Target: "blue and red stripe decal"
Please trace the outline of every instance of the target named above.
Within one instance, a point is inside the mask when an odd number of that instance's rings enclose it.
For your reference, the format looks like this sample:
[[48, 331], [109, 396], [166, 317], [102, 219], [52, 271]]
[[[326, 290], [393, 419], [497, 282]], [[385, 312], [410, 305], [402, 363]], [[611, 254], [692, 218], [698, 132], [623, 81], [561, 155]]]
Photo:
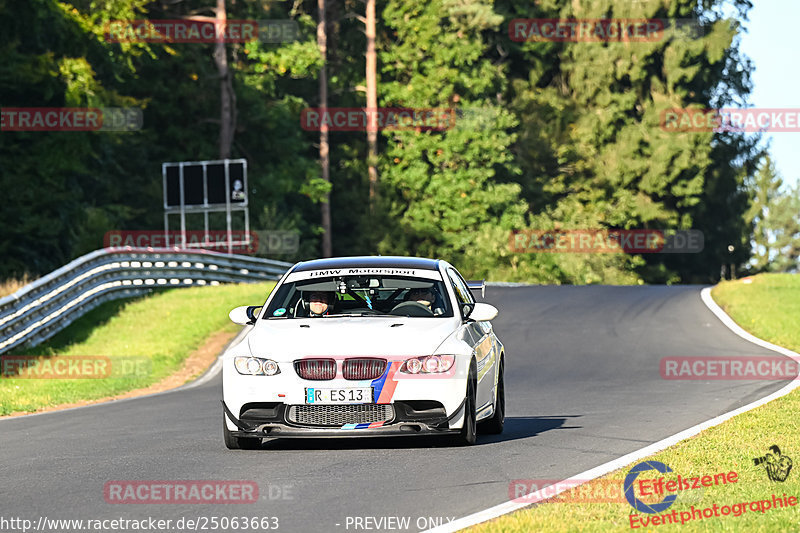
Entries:
[[383, 426], [385, 422], [382, 421], [378, 422], [369, 423], [351, 424], [346, 424], [341, 427], [342, 430], [365, 429], [375, 428]]
[[[390, 404], [397, 385], [397, 381], [393, 379], [395, 374], [399, 369], [403, 361], [394, 361], [389, 364], [383, 374], [378, 378], [370, 382], [370, 386], [374, 389], [373, 395], [377, 404]], [[379, 422], [354, 424], [347, 424], [342, 426], [340, 430], [370, 429], [380, 427], [385, 424], [384, 420]]]
[[397, 385], [397, 381], [393, 379], [396, 373], [402, 364], [402, 361], [392, 361], [388, 366], [382, 376], [372, 381], [371, 385], [374, 389], [375, 402], [378, 404], [386, 404], [391, 403], [392, 398]]

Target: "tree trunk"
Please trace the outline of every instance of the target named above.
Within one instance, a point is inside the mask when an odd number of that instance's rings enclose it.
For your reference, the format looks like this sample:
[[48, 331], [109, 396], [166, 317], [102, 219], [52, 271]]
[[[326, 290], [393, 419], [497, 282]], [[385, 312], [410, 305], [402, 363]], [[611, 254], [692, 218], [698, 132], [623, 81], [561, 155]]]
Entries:
[[228, 64], [226, 46], [224, 40], [224, 27], [227, 17], [225, 0], [217, 0], [216, 17], [216, 30], [218, 37], [216, 41], [214, 55], [213, 55], [220, 79], [221, 112], [220, 119], [219, 154], [220, 159], [229, 159], [234, 136], [236, 118], [235, 103], [235, 95], [233, 89], [231, 74]]
[[[327, 53], [327, 42], [326, 9], [325, 0], [318, 0], [319, 22], [317, 29], [317, 42], [323, 61], [319, 76], [320, 115], [325, 117], [327, 113], [327, 73], [326, 69]], [[321, 205], [321, 221], [323, 230], [322, 241], [322, 257], [331, 257], [332, 253], [331, 224], [330, 199], [330, 193], [326, 193]], [[330, 182], [329, 139], [328, 124], [323, 120], [320, 126], [320, 162], [323, 181]]]
[[[376, 31], [375, 0], [366, 0], [366, 37], [367, 41], [366, 58], [366, 94], [368, 117], [377, 117], [376, 65], [375, 39]], [[368, 164], [369, 190], [369, 200], [370, 214], [374, 213], [378, 193], [377, 150], [377, 139], [378, 133], [376, 120], [367, 120]]]

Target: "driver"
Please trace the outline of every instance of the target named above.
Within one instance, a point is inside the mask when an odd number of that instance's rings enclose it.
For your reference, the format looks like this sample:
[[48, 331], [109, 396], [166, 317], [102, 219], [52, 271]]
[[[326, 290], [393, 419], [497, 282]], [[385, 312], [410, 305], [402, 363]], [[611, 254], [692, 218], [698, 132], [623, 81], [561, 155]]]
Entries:
[[434, 303], [435, 299], [432, 289], [428, 288], [420, 288], [416, 289], [411, 289], [408, 293], [406, 301], [413, 301], [422, 304], [430, 310], [433, 303]]
[[309, 309], [311, 317], [316, 317], [329, 315], [330, 313], [333, 301], [333, 294], [326, 291], [314, 291], [309, 296]]

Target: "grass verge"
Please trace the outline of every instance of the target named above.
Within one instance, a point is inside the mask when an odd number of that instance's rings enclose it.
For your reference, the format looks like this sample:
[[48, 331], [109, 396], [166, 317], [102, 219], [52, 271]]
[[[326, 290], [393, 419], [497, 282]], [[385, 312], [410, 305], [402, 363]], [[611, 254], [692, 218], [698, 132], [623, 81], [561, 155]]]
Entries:
[[106, 356], [115, 370], [107, 377], [100, 379], [25, 379], [1, 376], [0, 381], [0, 416], [18, 412], [30, 412], [58, 405], [114, 396], [135, 389], [146, 388], [178, 371], [186, 359], [210, 337], [220, 332], [236, 332], [239, 327], [228, 320], [228, 312], [234, 307], [247, 304], [256, 305], [263, 303], [274, 282], [256, 284], [233, 284], [164, 290], [136, 300], [107, 302], [81, 318], [46, 342], [31, 349], [13, 351], [11, 355], [29, 355], [43, 356], [39, 362], [53, 364], [66, 356]]
[[7, 296], [14, 293], [35, 280], [26, 273], [20, 279], [9, 279], [0, 281], [0, 298]]
[[[800, 531], [800, 505], [762, 511], [742, 507], [742, 503], [772, 499], [772, 495], [800, 498], [800, 388], [787, 395], [736, 417], [642, 460], [660, 461], [674, 470], [664, 478], [673, 481], [679, 473], [683, 478], [737, 472], [737, 482], [678, 492], [678, 501], [660, 514], [637, 513], [626, 501], [622, 492], [623, 482], [633, 464], [586, 484], [562, 493], [555, 499], [474, 527], [468, 531], [483, 533], [548, 531], [553, 532], [648, 531], [671, 532], [779, 532]], [[765, 274], [753, 277], [748, 284], [741, 280], [721, 283], [713, 289], [712, 297], [738, 324], [756, 336], [800, 353], [800, 275]], [[784, 482], [770, 481], [764, 467], [754, 465], [753, 458], [764, 456], [774, 444], [796, 463]], [[681, 521], [682, 517], [692, 516], [692, 509], [701, 510], [715, 506], [722, 512], [723, 506], [729, 506], [730, 515]], [[642, 524], [644, 519], [671, 514], [676, 522]], [[648, 503], [659, 502], [663, 496], [649, 497], [640, 495], [638, 485], [634, 485], [636, 496]], [[640, 479], [660, 477], [651, 472], [640, 474]], [[594, 503], [605, 498], [616, 500]]]

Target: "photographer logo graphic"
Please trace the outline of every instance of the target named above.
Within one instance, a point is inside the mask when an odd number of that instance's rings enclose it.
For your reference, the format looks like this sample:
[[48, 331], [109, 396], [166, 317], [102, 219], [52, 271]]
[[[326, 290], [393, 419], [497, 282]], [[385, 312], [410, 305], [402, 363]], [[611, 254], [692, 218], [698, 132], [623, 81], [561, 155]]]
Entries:
[[753, 458], [755, 466], [764, 465], [766, 469], [768, 477], [772, 481], [784, 482], [788, 478], [793, 464], [792, 459], [785, 455], [782, 455], [780, 449], [777, 445], [772, 445], [768, 453], [761, 457]]
[[666, 495], [660, 502], [651, 504], [646, 503], [638, 499], [634, 493], [634, 484], [640, 473], [652, 470], [656, 470], [661, 473], [672, 472], [672, 469], [663, 463], [656, 461], [647, 461], [638, 464], [630, 470], [624, 481], [624, 494], [629, 504], [635, 509], [640, 512], [652, 514], [661, 513], [672, 505], [677, 498], [676, 494]]

